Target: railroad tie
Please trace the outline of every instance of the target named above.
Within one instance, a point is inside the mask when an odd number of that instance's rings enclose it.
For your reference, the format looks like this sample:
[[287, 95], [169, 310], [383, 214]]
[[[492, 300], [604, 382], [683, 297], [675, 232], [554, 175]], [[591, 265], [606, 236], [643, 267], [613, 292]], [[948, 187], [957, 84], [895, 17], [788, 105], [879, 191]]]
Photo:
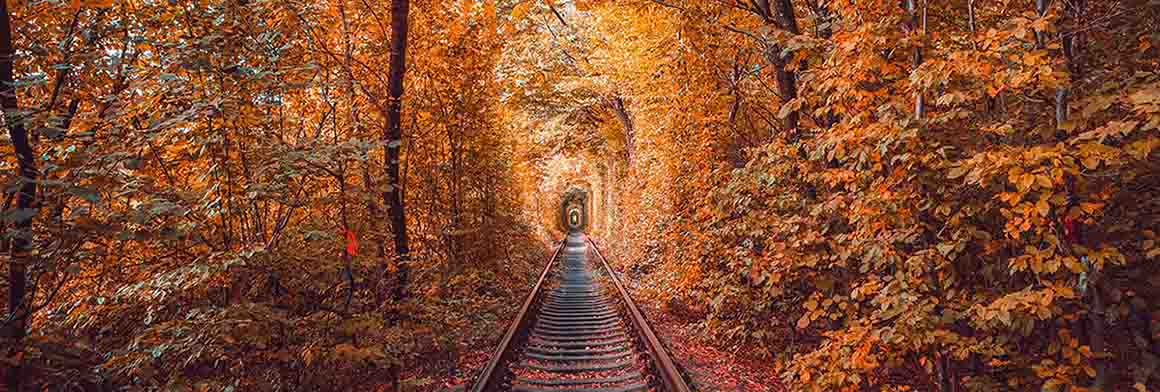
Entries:
[[639, 350], [630, 338], [632, 334], [612, 299], [605, 294], [595, 278], [588, 254], [588, 246], [581, 236], [569, 236], [563, 251], [560, 265], [556, 271], [559, 284], [545, 293], [520, 359], [510, 365], [513, 376], [510, 386], [512, 391], [533, 392], [616, 392], [645, 391], [650, 387], [644, 364], [647, 356]]

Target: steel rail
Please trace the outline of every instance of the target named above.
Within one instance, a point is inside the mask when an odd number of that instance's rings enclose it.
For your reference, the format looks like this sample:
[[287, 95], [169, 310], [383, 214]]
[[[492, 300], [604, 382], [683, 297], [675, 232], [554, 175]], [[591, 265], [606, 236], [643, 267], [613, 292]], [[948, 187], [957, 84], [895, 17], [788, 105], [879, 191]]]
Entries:
[[499, 345], [483, 369], [481, 376], [471, 390], [475, 392], [498, 391], [505, 380], [506, 369], [499, 365], [512, 361], [521, 332], [526, 333], [534, 313], [533, 309], [539, 302], [543, 286], [562, 250], [567, 244], [566, 237], [555, 250], [545, 266], [537, 282], [526, 299], [517, 316], [509, 327]]
[[594, 253], [600, 257], [600, 262], [608, 273], [608, 277], [624, 301], [625, 310], [629, 312], [629, 318], [632, 322], [632, 327], [637, 329], [637, 333], [644, 339], [645, 347], [653, 358], [654, 369], [668, 392], [690, 392], [689, 384], [685, 382], [680, 370], [676, 369], [676, 364], [665, 349], [665, 344], [662, 344], [650, 327], [644, 314], [629, 295], [629, 290], [624, 290], [624, 285], [600, 249], [587, 233], [584, 237], [592, 247]]
[[675, 363], [669, 355], [660, 341], [652, 330], [644, 316], [630, 296], [622, 283], [594, 241], [585, 233], [585, 237], [595, 254], [599, 257], [608, 275], [622, 298], [632, 324], [640, 336], [653, 359], [654, 369], [661, 379], [666, 391], [671, 392], [690, 392], [690, 388], [679, 371]]

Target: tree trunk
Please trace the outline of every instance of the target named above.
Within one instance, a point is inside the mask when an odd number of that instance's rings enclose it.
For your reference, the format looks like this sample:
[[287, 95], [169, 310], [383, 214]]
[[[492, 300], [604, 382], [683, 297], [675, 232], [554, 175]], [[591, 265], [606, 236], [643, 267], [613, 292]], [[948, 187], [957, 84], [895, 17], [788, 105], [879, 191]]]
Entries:
[[409, 0], [392, 0], [391, 23], [391, 54], [389, 68], [389, 94], [384, 140], [387, 144], [385, 157], [388, 182], [384, 196], [384, 205], [388, 206], [396, 251], [399, 257], [398, 275], [394, 293], [395, 300], [404, 300], [409, 272], [409, 249], [400, 172], [400, 154], [402, 143], [401, 106], [404, 89], [403, 85], [406, 66], [405, 57], [406, 53], [409, 6]]
[[[817, 19], [817, 24], [821, 27], [816, 27], [815, 32], [817, 36], [827, 41], [831, 39], [833, 34], [833, 24], [835, 17], [833, 13], [829, 9], [827, 3], [809, 3], [813, 5], [813, 10]], [[822, 126], [826, 129], [830, 129], [840, 121], [839, 117], [831, 111], [827, 110], [822, 120]]]
[[[789, 62], [793, 57], [792, 53], [782, 56], [782, 45], [774, 44], [767, 49], [766, 60], [773, 66], [773, 70], [778, 82], [778, 93], [784, 105], [798, 97], [796, 72], [788, 69]], [[758, 10], [761, 16], [769, 23], [794, 35], [799, 35], [800, 31], [793, 8], [791, 0], [774, 0], [771, 10], [769, 3], [764, 1], [758, 3]], [[783, 122], [786, 131], [792, 131], [798, 128], [800, 120], [799, 110], [794, 110], [786, 115]], [[791, 140], [796, 140], [796, 135]]]
[[[777, 82], [778, 93], [782, 101], [783, 105], [797, 98], [798, 92], [795, 72], [788, 69], [788, 58], [792, 58], [792, 53], [782, 57], [782, 49], [780, 45], [772, 45], [766, 56], [773, 67]], [[786, 131], [791, 131], [797, 129], [800, 121], [800, 115], [798, 110], [793, 110], [787, 114], [783, 121], [784, 126]]]
[[784, 29], [795, 35], [799, 35], [800, 31], [793, 8], [792, 4], [790, 0], [776, 0], [774, 5], [776, 9], [777, 13], [776, 17], [780, 19]]
[[[1060, 87], [1056, 92], [1054, 99], [1054, 116], [1057, 128], [1061, 126], [1067, 121], [1068, 114], [1067, 109], [1069, 98], [1069, 91], [1067, 87]], [[1060, 36], [1064, 38], [1062, 43], [1065, 59], [1068, 64], [1069, 71], [1074, 71], [1071, 64], [1071, 43], [1069, 38], [1062, 34], [1062, 27]], [[1035, 31], [1037, 49], [1045, 49], [1047, 46], [1048, 37], [1046, 32]], [[1038, 16], [1043, 17], [1047, 15], [1049, 3], [1047, 0], [1036, 0], [1036, 9]], [[1074, 5], [1067, 6], [1064, 15], [1065, 20], [1069, 13], [1074, 10]]]
[[628, 110], [622, 98], [618, 96], [609, 100], [610, 105], [618, 119], [621, 123], [625, 132], [625, 144], [628, 166], [631, 167], [635, 150], [634, 146], [635, 132], [632, 115]]
[[[0, 1], [0, 74], [0, 103], [5, 115], [5, 120], [18, 162], [20, 174], [20, 186], [17, 192], [14, 213], [20, 214], [20, 218], [15, 221], [13, 227], [19, 235], [11, 240], [8, 283], [8, 313], [4, 327], [4, 337], [9, 340], [9, 349], [0, 354], [10, 358], [21, 358], [22, 341], [26, 333], [25, 327], [28, 307], [24, 302], [27, 282], [26, 269], [31, 257], [33, 217], [35, 213], [36, 180], [38, 176], [34, 154], [23, 117], [19, 111], [19, 104], [14, 82], [13, 60], [15, 53], [13, 45], [9, 11], [6, 2]], [[21, 391], [22, 365], [19, 363], [8, 371], [6, 383], [8, 391]]]
[[[1106, 350], [1105, 332], [1106, 316], [1106, 309], [1101, 288], [1101, 284], [1098, 280], [1092, 282], [1089, 289], [1091, 293], [1091, 309], [1089, 313], [1089, 342], [1092, 353], [1096, 355], [1104, 354]], [[1106, 361], [1102, 358], [1095, 358], [1093, 366], [1096, 374], [1092, 382], [1091, 389], [1095, 391], [1105, 391], [1107, 387], [1108, 382]]]
[[[910, 28], [912, 34], [920, 31], [925, 34], [926, 24], [926, 5], [924, 5], [920, 15], [917, 5], [917, 0], [907, 0], [907, 9], [911, 14]], [[925, 107], [924, 96], [921, 88], [915, 91], [914, 109], [915, 113], [915, 119], [920, 120], [924, 117]], [[916, 70], [923, 62], [923, 52], [921, 46], [915, 46], [912, 52], [912, 59], [913, 69]]]

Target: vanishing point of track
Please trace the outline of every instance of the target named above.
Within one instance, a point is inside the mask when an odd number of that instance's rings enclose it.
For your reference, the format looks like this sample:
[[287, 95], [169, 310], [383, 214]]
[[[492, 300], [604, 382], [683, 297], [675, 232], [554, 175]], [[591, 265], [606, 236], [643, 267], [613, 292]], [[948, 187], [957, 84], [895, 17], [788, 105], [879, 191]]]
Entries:
[[[471, 390], [476, 392], [497, 391], [546, 392], [552, 391], [591, 392], [665, 391], [682, 392], [690, 390], [674, 363], [634, 302], [593, 241], [584, 234], [573, 232], [555, 250], [539, 279]], [[612, 295], [606, 294], [601, 281], [609, 282], [616, 292]]]

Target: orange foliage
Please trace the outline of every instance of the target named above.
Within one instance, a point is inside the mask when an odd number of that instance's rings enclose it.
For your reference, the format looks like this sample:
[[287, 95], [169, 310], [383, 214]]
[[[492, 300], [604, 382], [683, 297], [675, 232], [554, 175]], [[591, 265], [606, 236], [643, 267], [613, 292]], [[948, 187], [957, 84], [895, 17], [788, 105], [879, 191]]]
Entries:
[[[4, 239], [33, 238], [26, 308], [8, 310], [29, 322], [30, 337], [0, 353], [6, 371], [21, 363], [29, 387], [100, 386], [136, 389], [250, 390], [273, 385], [302, 389], [434, 389], [439, 373], [469, 379], [457, 353], [491, 345], [540, 263], [544, 240], [560, 234], [559, 209], [569, 192], [587, 195], [592, 233], [605, 238], [649, 298], [687, 308], [717, 345], [774, 361], [783, 385], [792, 390], [1139, 390], [1160, 388], [1160, 268], [1158, 152], [1160, 148], [1160, 11], [1154, 1], [698, 0], [412, 0], [403, 115], [403, 188], [411, 248], [408, 298], [392, 298], [401, 261], [392, 248], [382, 195], [395, 184], [383, 178], [390, 28], [388, 2], [283, 0], [87, 1], [11, 1], [16, 107], [5, 122], [27, 125], [40, 169], [36, 208], [13, 208], [18, 158], [5, 138], [0, 170], [10, 174], [4, 195]], [[22, 265], [25, 258], [6, 258], [5, 272]], [[33, 217], [31, 233], [13, 224]]]
[[[616, 152], [631, 159], [611, 158], [617, 170], [601, 173], [618, 211], [609, 238], [659, 300], [692, 304], [713, 336], [738, 348], [751, 347], [778, 360], [784, 386], [797, 390], [1125, 390], [1160, 385], [1156, 353], [1160, 290], [1157, 267], [1157, 148], [1160, 141], [1160, 80], [1156, 32], [1159, 9], [1145, 1], [988, 2], [972, 1], [625, 1], [581, 0], [570, 24], [575, 36], [558, 45], [580, 64], [557, 83], [591, 87], [592, 95], [614, 95], [628, 102], [636, 136], [623, 144], [625, 130], [609, 110], [594, 113], [593, 128], [620, 133], [594, 148], [590, 164], [597, 167]], [[544, 21], [553, 14], [540, 6]]]

